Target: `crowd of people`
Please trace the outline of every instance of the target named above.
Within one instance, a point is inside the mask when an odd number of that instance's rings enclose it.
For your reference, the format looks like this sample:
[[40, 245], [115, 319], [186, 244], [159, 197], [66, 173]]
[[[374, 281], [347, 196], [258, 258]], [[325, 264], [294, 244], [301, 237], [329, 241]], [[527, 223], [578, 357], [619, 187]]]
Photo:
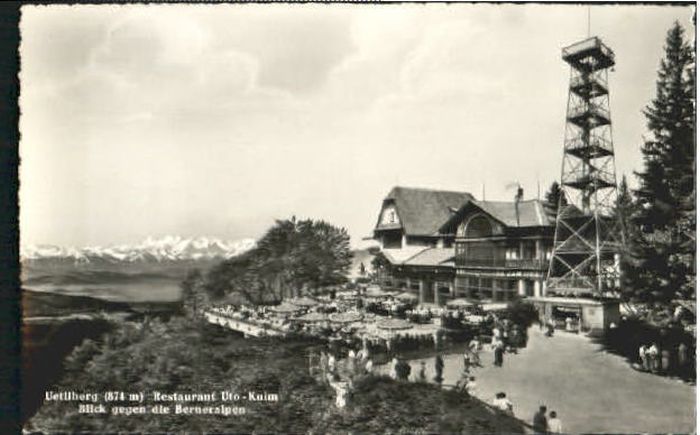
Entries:
[[658, 374], [664, 374], [673, 371], [681, 371], [686, 370], [690, 364], [690, 350], [688, 345], [682, 342], [674, 349], [659, 346], [656, 342], [649, 344], [642, 344], [639, 348], [639, 365], [642, 370]]

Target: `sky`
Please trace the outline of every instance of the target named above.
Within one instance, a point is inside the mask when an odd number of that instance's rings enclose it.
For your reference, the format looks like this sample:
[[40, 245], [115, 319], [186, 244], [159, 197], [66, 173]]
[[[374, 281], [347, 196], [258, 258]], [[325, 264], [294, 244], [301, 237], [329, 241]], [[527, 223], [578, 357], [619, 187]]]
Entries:
[[[21, 10], [20, 227], [21, 243], [78, 246], [135, 243], [152, 235], [209, 236], [232, 240], [259, 236], [279, 218], [321, 218], [348, 229], [355, 246], [372, 233], [383, 197], [396, 185], [464, 191], [492, 200], [512, 200], [516, 181], [523, 186], [526, 198], [536, 198], [539, 182], [542, 194], [560, 175], [569, 69], [561, 59], [561, 48], [588, 36], [587, 5], [394, 4], [390, 5], [300, 4], [181, 5], [83, 5], [23, 6]], [[692, 7], [592, 5], [590, 31], [615, 51], [617, 64], [609, 79], [612, 121], [618, 179], [625, 173], [634, 185], [633, 171], [643, 167], [639, 148], [646, 133], [642, 110], [654, 96], [656, 76], [667, 30], [678, 20], [693, 35]]]

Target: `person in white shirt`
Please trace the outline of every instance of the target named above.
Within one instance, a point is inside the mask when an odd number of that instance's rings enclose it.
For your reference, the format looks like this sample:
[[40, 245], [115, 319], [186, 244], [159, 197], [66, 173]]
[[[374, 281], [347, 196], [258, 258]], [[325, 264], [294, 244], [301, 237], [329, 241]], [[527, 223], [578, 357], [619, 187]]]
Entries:
[[557, 413], [555, 411], [551, 411], [548, 418], [547, 423], [547, 427], [548, 433], [557, 434], [564, 433], [561, 420], [557, 417]]
[[659, 349], [655, 343], [654, 343], [648, 348], [647, 352], [649, 356], [650, 370], [654, 372], [657, 372], [659, 368]]
[[373, 365], [373, 363], [371, 359], [368, 359], [365, 365], [365, 370], [367, 374], [372, 373]]
[[398, 375], [397, 370], [398, 360], [397, 358], [393, 358], [390, 365], [390, 377], [395, 380], [398, 379]]
[[336, 360], [334, 355], [332, 354], [330, 354], [328, 358], [328, 369], [330, 373], [334, 373], [335, 372]]
[[647, 353], [647, 346], [643, 344], [639, 347], [639, 355], [641, 363], [642, 366], [644, 370], [649, 370], [649, 367]]
[[479, 340], [476, 337], [472, 339], [469, 344], [469, 349], [473, 352], [477, 352], [480, 350], [481, 344]]
[[511, 414], [513, 413], [513, 404], [507, 398], [505, 392], [498, 392], [493, 402], [493, 406], [498, 409], [504, 412]]
[[476, 377], [470, 376], [468, 380], [465, 387], [468, 394], [472, 396], [476, 394], [476, 390], [477, 384], [475, 378]]

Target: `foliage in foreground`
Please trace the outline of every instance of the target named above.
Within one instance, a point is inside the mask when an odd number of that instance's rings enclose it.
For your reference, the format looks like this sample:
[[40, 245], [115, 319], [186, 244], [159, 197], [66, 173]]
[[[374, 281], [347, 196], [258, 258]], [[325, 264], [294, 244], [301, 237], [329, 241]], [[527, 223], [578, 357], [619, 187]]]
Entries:
[[88, 340], [67, 359], [65, 375], [54, 390], [91, 392], [114, 391], [208, 392], [225, 390], [242, 393], [249, 391], [276, 393], [280, 398], [279, 402], [245, 403], [249, 411], [244, 416], [150, 415], [116, 416], [79, 414], [75, 402], [46, 402], [30, 422], [30, 428], [46, 432], [169, 431], [244, 433], [259, 432], [292, 433], [309, 432], [346, 432], [350, 430], [369, 433], [386, 432], [458, 432], [485, 433], [522, 432], [517, 423], [505, 416], [493, 415], [478, 402], [456, 393], [442, 391], [436, 385], [399, 383], [384, 378], [370, 377], [360, 382], [347, 410], [338, 410], [334, 405], [334, 393], [328, 388], [317, 383], [308, 375], [306, 351], [319, 343], [299, 339], [284, 341], [273, 339], [244, 339], [217, 327], [195, 325], [176, 317], [167, 323], [156, 321], [126, 324], [101, 344]]

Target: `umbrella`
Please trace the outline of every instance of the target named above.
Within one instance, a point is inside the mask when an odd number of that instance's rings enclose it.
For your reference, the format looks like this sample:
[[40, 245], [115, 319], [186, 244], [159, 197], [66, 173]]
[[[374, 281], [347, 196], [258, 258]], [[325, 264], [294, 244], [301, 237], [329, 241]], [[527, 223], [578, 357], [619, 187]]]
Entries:
[[460, 308], [473, 306], [474, 304], [463, 298], [458, 298], [447, 302], [446, 306], [451, 307]]
[[330, 321], [337, 323], [349, 323], [359, 321], [363, 319], [362, 315], [358, 313], [347, 312], [345, 313], [334, 313], [329, 315]]
[[502, 311], [507, 309], [507, 303], [491, 303], [489, 304], [484, 304], [482, 307], [483, 310], [487, 312], [498, 311]]
[[288, 314], [289, 313], [294, 313], [299, 311], [302, 309], [298, 306], [294, 305], [284, 302], [282, 304], [275, 306], [271, 307], [270, 310], [271, 311], [278, 313]]
[[370, 297], [375, 297], [377, 298], [386, 297], [390, 295], [390, 293], [382, 290], [380, 287], [376, 286], [372, 286], [367, 289], [365, 296]]
[[317, 301], [308, 297], [304, 296], [305, 297], [294, 298], [288, 301], [291, 303], [291, 304], [304, 307], [308, 307], [317, 305], [318, 303]]
[[408, 301], [417, 300], [418, 298], [419, 297], [414, 294], [409, 292], [404, 292], [395, 297], [398, 299]]
[[401, 330], [410, 329], [414, 326], [412, 324], [404, 320], [400, 319], [385, 319], [377, 322], [377, 326], [379, 329], [390, 330]]
[[305, 322], [322, 322], [328, 320], [327, 316], [323, 314], [319, 313], [308, 313], [304, 315], [297, 318], [297, 320]]

